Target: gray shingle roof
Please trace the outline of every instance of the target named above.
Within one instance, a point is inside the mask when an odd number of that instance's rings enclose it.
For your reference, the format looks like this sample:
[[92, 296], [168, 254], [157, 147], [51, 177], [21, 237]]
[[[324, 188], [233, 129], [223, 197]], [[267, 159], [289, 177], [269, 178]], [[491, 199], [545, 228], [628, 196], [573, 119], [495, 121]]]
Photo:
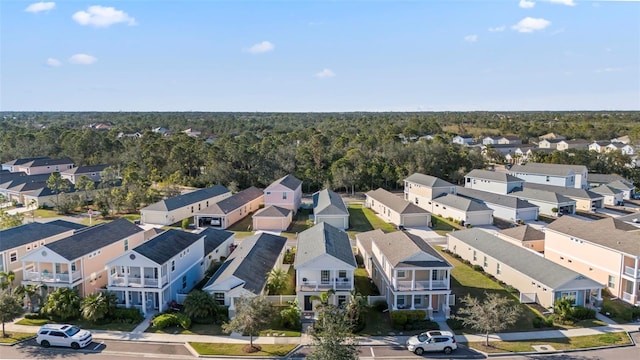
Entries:
[[425, 267], [451, 267], [451, 265], [429, 244], [418, 236], [402, 231], [387, 233], [377, 230], [367, 232], [356, 235], [360, 241], [368, 241], [365, 239], [370, 239], [371, 243], [376, 245], [394, 268]]
[[227, 214], [254, 200], [264, 196], [264, 192], [263, 191], [252, 186], [218, 202], [199, 212], [199, 214], [216, 215]]
[[427, 211], [381, 188], [367, 192], [366, 195], [379, 202], [383, 204], [394, 211], [401, 214], [427, 214]]
[[253, 216], [254, 217], [264, 217], [275, 218], [288, 217], [289, 215], [292, 211], [289, 209], [284, 208], [272, 205], [270, 205], [256, 212]]
[[67, 157], [63, 158], [56, 159], [46, 158], [39, 158], [32, 161], [24, 164], [25, 165], [30, 167], [51, 166], [65, 164], [73, 164], [73, 160]]
[[170, 229], [136, 247], [132, 250], [161, 265], [163, 264], [190, 246], [204, 236], [204, 235], [174, 229]]
[[500, 233], [520, 241], [524, 241], [545, 240], [545, 233], [528, 225], [517, 226], [517, 227], [500, 230]]
[[612, 218], [595, 221], [586, 221], [576, 218], [568, 216], [563, 216], [550, 224], [546, 227], [547, 231], [554, 231], [607, 247], [633, 255], [640, 256], [640, 233], [638, 228], [634, 226]]
[[270, 187], [277, 184], [280, 184], [290, 189], [291, 190], [296, 190], [302, 183], [302, 181], [298, 179], [294, 176], [289, 174], [277, 180], [268, 187]]
[[46, 245], [49, 249], [60, 255], [68, 260], [73, 260], [133, 235], [144, 231], [145, 230], [122, 218], [109, 223], [104, 223], [90, 227], [78, 233], [71, 236]]
[[480, 202], [476, 201], [470, 199], [465, 197], [452, 194], [447, 194], [432, 200], [434, 203], [438, 203], [452, 208], [461, 210], [466, 212], [483, 211], [491, 211], [493, 210]]
[[320, 191], [313, 194], [313, 199], [314, 215], [349, 215], [347, 208], [341, 196], [334, 192], [327, 189], [325, 189]]
[[25, 158], [15, 159], [2, 164], [4, 165], [13, 166], [18, 165], [22, 165], [36, 160], [49, 159], [51, 158], [49, 157], [44, 156], [46, 157], [35, 157]]
[[546, 191], [554, 192], [564, 196], [569, 197], [585, 199], [601, 199], [602, 195], [595, 193], [591, 191], [578, 188], [557, 186], [526, 182], [524, 185], [525, 190], [527, 188]]
[[87, 226], [77, 223], [59, 219], [53, 221], [47, 222], [47, 224], [59, 226], [69, 229], [78, 230], [85, 229], [88, 227]]
[[235, 236], [233, 232], [207, 227], [205, 230], [199, 233], [200, 236], [205, 236], [204, 242], [205, 248], [205, 255], [210, 253], [217, 248], [228, 239], [233, 236]]
[[327, 254], [355, 268], [357, 267], [356, 261], [351, 248], [349, 237], [347, 233], [329, 224], [322, 222], [298, 234], [298, 239], [295, 263], [295, 267], [302, 266], [306, 263], [315, 259], [322, 255]]
[[460, 196], [475, 199], [486, 204], [494, 204], [513, 209], [536, 208], [539, 206], [530, 203], [530, 202], [512, 196], [492, 193], [475, 189], [461, 187], [457, 187], [457, 194]]
[[42, 223], [38, 223], [36, 222], [22, 225], [4, 230], [0, 230], [0, 251], [4, 251], [40, 240], [66, 232], [71, 231], [72, 229], [54, 224]]
[[629, 184], [633, 183], [628, 179], [622, 176], [615, 174], [607, 174], [589, 173], [587, 177], [588, 181], [592, 183], [596, 183], [605, 184], [610, 183], [616, 181], [622, 181], [628, 184]]
[[582, 165], [549, 164], [545, 163], [535, 163], [531, 162], [524, 165], [515, 165], [510, 169], [509, 173], [513, 174], [516, 173], [539, 174], [543, 175], [564, 176], [569, 176], [572, 171], [576, 174], [580, 174], [587, 171], [586, 166]]
[[575, 200], [569, 198], [551, 191], [540, 190], [536, 189], [530, 188], [525, 187], [524, 189], [518, 191], [514, 191], [508, 194], [509, 196], [513, 196], [521, 199], [537, 201], [541, 201], [554, 204], [571, 203], [575, 204]]
[[602, 195], [613, 195], [618, 194], [623, 192], [622, 190], [618, 189], [615, 188], [605, 184], [603, 184], [595, 188], [590, 189], [591, 192]]
[[220, 269], [216, 272], [205, 286], [205, 288], [219, 281], [222, 281], [233, 276], [244, 282], [243, 288], [256, 294], [260, 294], [264, 290], [267, 280], [267, 273], [274, 268], [280, 254], [283, 250], [287, 242], [287, 238], [267, 233], [260, 233], [244, 239], [232, 253]]
[[553, 262], [522, 247], [510, 243], [486, 232], [480, 229], [467, 229], [469, 230], [455, 231], [447, 235], [456, 238], [481, 252], [490, 256], [506, 266], [510, 267], [550, 288], [555, 290], [560, 289], [566, 284], [575, 280], [580, 281], [587, 279], [591, 282], [586, 284], [594, 288], [603, 286], [595, 281], [589, 279], [578, 273]]
[[436, 177], [419, 173], [414, 173], [405, 179], [405, 181], [408, 181], [422, 185], [433, 188], [434, 187], [450, 187], [454, 185], [446, 181]]
[[508, 182], [523, 182], [525, 181], [515, 176], [502, 172], [491, 171], [476, 169], [474, 169], [464, 177], [483, 179], [507, 183]]
[[175, 197], [163, 200], [150, 205], [141, 210], [166, 211], [170, 211], [211, 198], [229, 192], [227, 188], [221, 185], [216, 185], [211, 187], [197, 190]]
[[633, 184], [625, 182], [626, 181], [616, 180], [605, 185], [607, 185], [615, 189], [624, 190], [633, 190], [636, 188]]
[[99, 173], [103, 171], [105, 169], [111, 165], [106, 164], [102, 164], [100, 165], [80, 166], [69, 169], [60, 172], [63, 174], [76, 174], [95, 173]]

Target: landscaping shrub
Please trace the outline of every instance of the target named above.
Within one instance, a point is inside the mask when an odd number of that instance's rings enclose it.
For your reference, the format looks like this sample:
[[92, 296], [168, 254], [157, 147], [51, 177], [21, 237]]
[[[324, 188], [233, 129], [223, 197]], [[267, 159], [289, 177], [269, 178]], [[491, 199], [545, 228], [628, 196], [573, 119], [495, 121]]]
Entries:
[[113, 322], [129, 323], [130, 324], [136, 323], [140, 323], [144, 318], [143, 314], [137, 309], [133, 308], [113, 308], [108, 315], [108, 318]]
[[374, 310], [378, 312], [382, 312], [388, 308], [388, 305], [386, 301], [384, 300], [378, 300], [374, 302], [373, 306], [372, 306]]
[[180, 326], [187, 330], [191, 326], [191, 319], [187, 316], [183, 314], [179, 313], [163, 313], [155, 317], [152, 321], [153, 326], [158, 329], [163, 329], [170, 326]]
[[364, 260], [362, 255], [358, 253], [358, 254], [355, 255], [356, 262], [359, 268], [362, 267], [364, 267]]
[[414, 323], [416, 322], [425, 320], [426, 316], [426, 312], [422, 310], [410, 310], [408, 311], [404, 311], [406, 314], [407, 319], [407, 323]]
[[25, 313], [24, 318], [29, 319], [47, 319], [47, 316], [43, 315], [45, 314], [35, 313]]
[[519, 292], [516, 288], [508, 284], [504, 286], [504, 287], [506, 291], [513, 294], [517, 294]]
[[478, 265], [474, 265], [472, 266], [473, 270], [480, 272], [484, 272], [484, 268], [482, 266]]
[[290, 250], [292, 249], [287, 249], [283, 258], [283, 263], [286, 264], [293, 264], [295, 259], [295, 251]]
[[457, 318], [451, 318], [446, 321], [449, 327], [453, 330], [462, 330], [464, 327], [462, 320], [461, 320]]
[[596, 314], [595, 310], [586, 308], [582, 306], [576, 306], [572, 308], [571, 313], [571, 317], [575, 320], [595, 319], [596, 318]]
[[391, 315], [392, 325], [394, 329], [404, 329], [405, 325], [407, 322], [407, 317], [404, 311], [394, 311], [389, 315]]

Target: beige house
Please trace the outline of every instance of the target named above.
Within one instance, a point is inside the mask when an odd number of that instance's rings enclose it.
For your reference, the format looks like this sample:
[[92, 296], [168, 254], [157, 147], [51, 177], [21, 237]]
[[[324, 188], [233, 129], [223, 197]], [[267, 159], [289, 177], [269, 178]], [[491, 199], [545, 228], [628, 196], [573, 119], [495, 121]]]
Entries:
[[366, 193], [365, 206], [375, 212], [380, 218], [386, 222], [391, 223], [399, 227], [422, 226], [429, 226], [431, 223], [431, 215], [427, 211], [420, 207], [403, 199], [400, 197], [381, 188]]
[[211, 187], [200, 189], [154, 203], [140, 210], [141, 214], [141, 222], [144, 224], [167, 225], [171, 225], [193, 216], [204, 209], [222, 200], [231, 196], [231, 192], [225, 187], [220, 185], [216, 185]]
[[552, 192], [575, 201], [575, 209], [578, 210], [588, 212], [596, 211], [604, 207], [604, 195], [580, 188], [567, 187], [550, 185], [546, 185], [534, 183], [525, 183], [523, 188]]
[[33, 158], [28, 158], [16, 159], [2, 164], [2, 169], [12, 172], [23, 172], [29, 175], [46, 174], [50, 174], [54, 172], [61, 172], [73, 168], [74, 162], [69, 158], [54, 159], [47, 157], [35, 157]]
[[259, 209], [264, 202], [264, 195], [263, 191], [254, 187], [250, 187], [207, 207], [195, 215], [194, 223], [199, 227], [204, 227], [209, 226], [220, 229], [225, 229], [240, 221], [251, 213]]
[[60, 172], [61, 178], [69, 180], [72, 184], [76, 184], [77, 180], [84, 176], [91, 180], [95, 182], [100, 182], [102, 177], [101, 173], [110, 165], [104, 164], [98, 165], [84, 166], [75, 167]]
[[494, 210], [490, 208], [481, 201], [452, 194], [448, 194], [434, 199], [428, 202], [426, 206], [431, 206], [431, 213], [446, 218], [451, 218], [463, 225], [489, 225], [493, 224], [493, 216]]
[[607, 218], [596, 221], [586, 221], [571, 217], [562, 217], [545, 227], [545, 258], [603, 283], [613, 295], [632, 305], [640, 304], [640, 228], [612, 218]]
[[500, 230], [498, 234], [499, 237], [512, 243], [540, 253], [544, 252], [545, 233], [528, 225], [524, 225], [516, 227]]
[[601, 291], [604, 286], [591, 278], [546, 259], [542, 255], [504, 240], [481, 229], [470, 229], [447, 233], [447, 249], [476, 265], [482, 266], [485, 272], [512, 286], [520, 291], [520, 302], [537, 303], [546, 308], [552, 308], [556, 299], [567, 298], [573, 300], [573, 305], [588, 306], [598, 306], [601, 300]]
[[417, 205], [428, 211], [427, 205], [428, 201], [445, 194], [456, 194], [456, 186], [439, 178], [419, 173], [415, 173], [404, 180], [404, 199]]
[[119, 219], [112, 222], [96, 225], [71, 236], [39, 247], [24, 255], [22, 259], [23, 277], [22, 285], [39, 284], [46, 285], [51, 291], [58, 287], [76, 288], [81, 296], [86, 296], [107, 285], [108, 275], [105, 264], [110, 260], [122, 254], [126, 251], [141, 244], [145, 241], [145, 234], [144, 230], [125, 219]]
[[286, 231], [291, 224], [293, 211], [292, 210], [272, 205], [263, 208], [254, 213], [253, 217], [253, 230], [256, 231], [262, 230], [269, 231]]

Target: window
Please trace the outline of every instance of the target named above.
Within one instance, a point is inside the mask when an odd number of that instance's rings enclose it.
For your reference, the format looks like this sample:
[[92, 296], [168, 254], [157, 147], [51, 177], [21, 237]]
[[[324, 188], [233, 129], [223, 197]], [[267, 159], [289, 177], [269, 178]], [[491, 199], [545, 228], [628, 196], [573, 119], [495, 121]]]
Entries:
[[546, 176], [546, 181], [549, 182], [550, 181], [550, 177], [548, 176]]
[[224, 305], [225, 297], [224, 293], [214, 293], [214, 300], [220, 305]]
[[419, 203], [419, 201], [417, 197], [415, 199], [415, 204], [418, 205]]
[[484, 256], [483, 262], [483, 266], [486, 267], [488, 266], [488, 261], [487, 256]]
[[129, 244], [128, 239], [125, 239], [124, 242], [124, 249], [126, 252], [129, 248]]
[[31, 249], [31, 245], [26, 245], [26, 251], [30, 251]]
[[501, 274], [501, 264], [499, 263], [497, 263], [496, 269], [496, 273], [499, 274]]
[[609, 277], [608, 275], [608, 287], [613, 289], [614, 287], [615, 289], [615, 277], [610, 275]]
[[431, 278], [432, 282], [434, 280], [438, 280], [438, 270], [432, 270], [431, 273]]
[[373, 271], [373, 277], [376, 278], [378, 277], [378, 272], [377, 268], [374, 268]]
[[477, 253], [475, 249], [473, 252], [473, 261], [477, 261]]
[[561, 298], [565, 298], [571, 301], [571, 304], [574, 305], [576, 304], [577, 294], [577, 292], [575, 291], [569, 291], [567, 292], [561, 292]]
[[71, 271], [74, 272], [76, 271], [76, 265], [77, 264], [73, 263], [71, 265]]
[[195, 212], [194, 211], [194, 207], [192, 205], [191, 207], [191, 213]]
[[346, 270], [340, 270], [338, 273], [338, 277], [341, 278], [345, 278], [347, 277], [347, 273]]
[[272, 192], [268, 191], [267, 190], [266, 195], [270, 195], [271, 193]]
[[403, 296], [399, 296], [396, 301], [398, 308], [404, 308], [405, 302], [405, 297]]
[[175, 271], [175, 260], [172, 260], [171, 263], [171, 271]]
[[201, 204], [198, 204], [198, 210], [201, 211]]
[[188, 277], [184, 276], [182, 278], [182, 288], [185, 289], [187, 284], [187, 278]]
[[330, 278], [330, 271], [328, 270], [321, 270], [321, 282], [324, 283], [328, 283]]
[[338, 306], [341, 306], [346, 303], [346, 295], [339, 295], [338, 298]]
[[405, 278], [406, 276], [406, 274], [404, 270], [398, 270], [397, 273], [397, 277], [400, 278]]
[[414, 306], [418, 306], [418, 307], [422, 305], [422, 296], [414, 296]]
[[287, 193], [285, 192], [283, 192], [282, 199], [285, 200], [287, 199]]
[[18, 259], [18, 257], [17, 252], [13, 252], [9, 254], [9, 257], [10, 263], [13, 263], [17, 261]]

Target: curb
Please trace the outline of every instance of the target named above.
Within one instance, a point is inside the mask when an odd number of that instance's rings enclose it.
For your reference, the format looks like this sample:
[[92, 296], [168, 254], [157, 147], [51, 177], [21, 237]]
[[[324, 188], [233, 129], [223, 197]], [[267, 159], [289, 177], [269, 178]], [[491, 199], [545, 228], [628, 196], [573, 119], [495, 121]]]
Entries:
[[14, 346], [23, 342], [30, 341], [28, 340], [35, 339], [36, 337], [36, 335], [11, 343], [0, 343], [0, 346]]

